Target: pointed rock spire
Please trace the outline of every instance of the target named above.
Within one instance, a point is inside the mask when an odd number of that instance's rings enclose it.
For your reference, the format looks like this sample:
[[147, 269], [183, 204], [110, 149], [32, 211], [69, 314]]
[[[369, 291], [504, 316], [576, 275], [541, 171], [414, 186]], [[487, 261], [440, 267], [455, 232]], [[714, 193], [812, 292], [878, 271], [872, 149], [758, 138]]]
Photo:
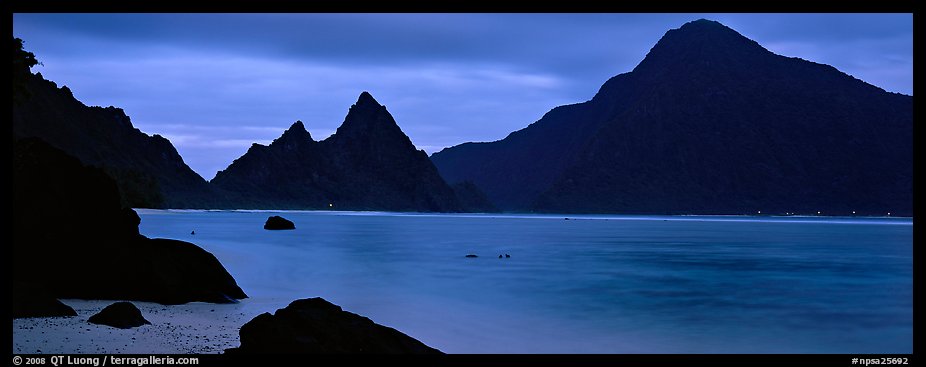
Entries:
[[380, 105], [373, 97], [369, 92], [365, 91], [363, 91], [360, 95], [357, 102], [356, 101], [355, 106], [362, 106], [367, 105], [380, 106]]
[[313, 141], [313, 140], [309, 132], [306, 130], [304, 124], [298, 120], [290, 126], [277, 140], [280, 141], [295, 141], [306, 140]]
[[343, 123], [338, 128], [334, 136], [336, 140], [341, 139], [354, 139], [360, 136], [377, 136], [377, 140], [383, 140], [388, 141], [398, 139], [404, 141], [408, 140], [407, 136], [403, 133], [394, 119], [384, 106], [379, 104], [369, 92], [364, 91], [360, 95], [356, 103], [350, 107]]
[[424, 152], [418, 150], [401, 130], [392, 115], [367, 92], [362, 92], [333, 136], [318, 142], [312, 142], [302, 123], [298, 121], [268, 147], [251, 149], [212, 180], [216, 186], [242, 198], [243, 205], [258, 205], [272, 208], [373, 210], [424, 211], [458, 211], [460, 206], [452, 188], [443, 180]]

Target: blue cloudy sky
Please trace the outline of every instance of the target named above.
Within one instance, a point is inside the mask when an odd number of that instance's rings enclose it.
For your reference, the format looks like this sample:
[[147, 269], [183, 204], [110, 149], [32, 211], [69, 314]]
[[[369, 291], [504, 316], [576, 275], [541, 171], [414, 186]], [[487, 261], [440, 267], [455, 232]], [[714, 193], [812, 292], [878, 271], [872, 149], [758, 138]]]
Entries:
[[190, 166], [207, 180], [246, 151], [252, 142], [268, 144], [296, 120], [301, 120], [317, 141], [333, 133], [360, 92], [366, 90], [386, 106], [418, 148], [430, 153], [467, 141], [494, 141], [531, 123], [555, 106], [589, 100], [607, 78], [631, 70], [666, 31], [701, 17], [719, 21], [777, 53], [827, 64], [888, 91], [913, 95], [913, 14], [723, 14], [14, 14], [13, 31], [43, 64], [32, 69], [61, 85], [67, 85], [84, 104], [123, 107], [139, 130], [169, 138]]

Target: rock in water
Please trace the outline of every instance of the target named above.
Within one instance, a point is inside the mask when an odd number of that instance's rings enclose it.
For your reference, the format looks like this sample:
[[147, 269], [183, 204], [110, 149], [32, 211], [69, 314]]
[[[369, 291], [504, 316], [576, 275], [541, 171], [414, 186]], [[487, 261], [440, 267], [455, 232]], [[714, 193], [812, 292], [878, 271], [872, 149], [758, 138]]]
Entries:
[[288, 230], [295, 229], [295, 226], [293, 222], [279, 216], [272, 216], [267, 219], [263, 229], [270, 230]]
[[266, 313], [259, 315], [243, 326], [240, 331], [241, 346], [225, 352], [240, 353], [298, 353], [321, 354], [442, 354], [439, 350], [430, 347], [392, 328], [377, 324], [367, 318], [343, 310], [339, 307], [321, 298], [295, 300], [285, 308], [277, 310], [273, 315]]
[[105, 325], [123, 329], [127, 329], [140, 326], [151, 323], [143, 317], [140, 310], [133, 304], [129, 302], [116, 302], [106, 307], [98, 313], [89, 318], [88, 322], [96, 324]]

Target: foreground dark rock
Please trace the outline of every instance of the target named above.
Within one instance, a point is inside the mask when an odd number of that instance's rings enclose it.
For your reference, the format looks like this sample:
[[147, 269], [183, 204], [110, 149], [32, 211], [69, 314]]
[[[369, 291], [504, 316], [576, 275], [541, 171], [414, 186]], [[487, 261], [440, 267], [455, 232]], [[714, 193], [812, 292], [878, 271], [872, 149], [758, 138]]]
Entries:
[[[135, 266], [139, 268], [133, 281], [120, 288], [120, 293], [131, 296], [127, 299], [158, 302], [164, 304], [180, 304], [189, 302], [234, 303], [239, 299], [248, 298], [234, 279], [214, 255], [194, 244], [183, 241], [168, 239], [151, 239], [143, 238], [135, 243], [137, 251], [129, 252], [129, 256], [136, 256]], [[106, 298], [117, 298], [117, 294]], [[133, 291], [137, 286], [140, 291]]]
[[123, 329], [127, 329], [152, 323], [144, 318], [140, 310], [133, 304], [129, 302], [116, 302], [106, 307], [98, 313], [92, 316], [87, 321], [91, 323], [110, 326]]
[[374, 323], [369, 319], [343, 310], [339, 307], [321, 298], [313, 298], [294, 301], [286, 307], [278, 310], [272, 315], [268, 313], [261, 314], [243, 326], [240, 331], [241, 347], [227, 350], [228, 353], [300, 353], [323, 354], [441, 354], [439, 350], [430, 347], [394, 329]]
[[191, 243], [176, 240], [150, 239], [138, 233], [139, 217], [132, 209], [122, 208], [116, 183], [99, 169], [84, 166], [76, 159], [36, 138], [17, 140], [14, 151], [13, 234], [13, 277], [14, 281], [35, 284], [54, 298], [117, 299], [158, 302], [164, 304], [177, 304], [196, 301], [224, 303], [247, 297], [232, 277], [212, 254]]
[[272, 216], [267, 219], [264, 226], [264, 229], [269, 230], [291, 230], [296, 228], [293, 222], [279, 216]]
[[14, 319], [19, 318], [42, 317], [64, 317], [77, 316], [76, 311], [58, 300], [43, 289], [32, 285], [16, 282], [14, 286], [12, 298], [13, 307], [12, 311]]

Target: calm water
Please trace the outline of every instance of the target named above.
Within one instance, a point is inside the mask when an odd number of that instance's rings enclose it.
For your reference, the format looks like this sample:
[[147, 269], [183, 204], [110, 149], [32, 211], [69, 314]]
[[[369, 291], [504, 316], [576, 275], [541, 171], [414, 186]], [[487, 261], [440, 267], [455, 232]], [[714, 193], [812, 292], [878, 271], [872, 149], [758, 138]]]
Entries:
[[[293, 231], [266, 231], [261, 228], [267, 217], [280, 212], [167, 211], [139, 210], [143, 235], [188, 240], [214, 253], [251, 297], [241, 303], [272, 311], [296, 299], [319, 296], [450, 353], [912, 353], [912, 219], [572, 216], [484, 215], [417, 215], [386, 213], [281, 212], [298, 227]], [[479, 254], [477, 259], [463, 257], [469, 253]], [[498, 259], [497, 255], [508, 253], [512, 258]]]

